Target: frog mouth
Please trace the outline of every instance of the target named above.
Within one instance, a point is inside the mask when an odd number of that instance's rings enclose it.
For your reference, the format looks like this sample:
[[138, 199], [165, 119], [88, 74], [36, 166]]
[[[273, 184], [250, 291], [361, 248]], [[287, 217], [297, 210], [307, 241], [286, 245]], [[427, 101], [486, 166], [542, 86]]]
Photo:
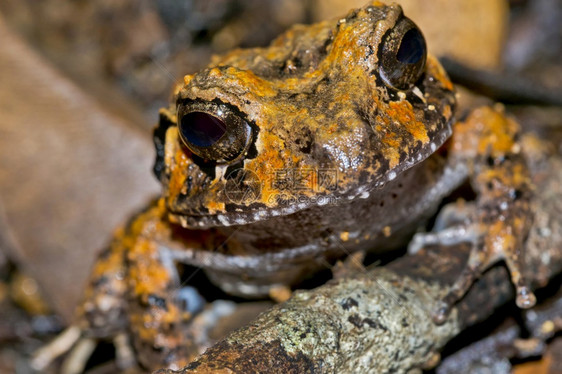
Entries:
[[[183, 228], [198, 229], [206, 229], [215, 227], [238, 226], [250, 224], [271, 219], [277, 217], [288, 216], [311, 207], [325, 205], [324, 203], [316, 203], [311, 201], [288, 205], [284, 205], [277, 207], [268, 207], [262, 204], [255, 204], [251, 210], [225, 212], [209, 214], [186, 214], [169, 210], [169, 217], [172, 222], [179, 223]], [[337, 201], [342, 198], [330, 197], [330, 201]]]

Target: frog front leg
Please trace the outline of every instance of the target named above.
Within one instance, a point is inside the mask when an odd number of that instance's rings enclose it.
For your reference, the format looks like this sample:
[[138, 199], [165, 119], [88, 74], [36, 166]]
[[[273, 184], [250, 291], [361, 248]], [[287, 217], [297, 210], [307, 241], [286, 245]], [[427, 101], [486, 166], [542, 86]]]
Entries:
[[[174, 261], [167, 248], [162, 243], [171, 236], [168, 221], [162, 218], [166, 215], [162, 199], [154, 207], [136, 219], [131, 228], [131, 241], [126, 252], [126, 263], [128, 271], [128, 327], [130, 331], [132, 343], [137, 355], [137, 360], [142, 366], [153, 370], [164, 367], [174, 369], [178, 369], [188, 364], [199, 352], [189, 328], [193, 316], [201, 310], [205, 302], [197, 292], [189, 287], [182, 288]], [[189, 289], [194, 292], [183, 292]]]
[[505, 116], [501, 108], [482, 107], [472, 111], [465, 121], [457, 123], [454, 128], [449, 157], [449, 162], [466, 164], [470, 182], [477, 195], [476, 201], [472, 204], [465, 204], [462, 212], [453, 217], [453, 224], [443, 224], [436, 232], [425, 234], [417, 234], [410, 246], [410, 252], [426, 245], [450, 245], [456, 242], [471, 242], [472, 248], [466, 266], [438, 307], [433, 316], [436, 323], [444, 322], [452, 306], [463, 296], [473, 283], [487, 268], [501, 260], [505, 261], [517, 294], [516, 302], [519, 307], [526, 308], [532, 307], [536, 301], [527, 280], [523, 278], [524, 255], [525, 241], [533, 219], [532, 199], [534, 187], [517, 139], [520, 130], [518, 125], [511, 119]]
[[77, 309], [75, 322], [51, 343], [36, 353], [33, 364], [36, 369], [42, 370], [56, 357], [71, 350], [62, 368], [62, 373], [76, 373], [82, 371], [98, 340], [112, 340], [116, 348], [117, 365], [123, 369], [134, 366], [138, 363], [149, 369], [156, 369], [161, 367], [180, 368], [198, 353], [188, 328], [191, 317], [203, 307], [204, 301], [200, 296], [186, 295], [181, 287], [174, 262], [165, 249], [159, 245], [159, 239], [169, 236], [169, 227], [163, 218], [165, 214], [162, 203], [156, 203], [139, 215], [123, 230], [118, 230], [108, 250], [101, 253], [92, 271], [83, 302]]

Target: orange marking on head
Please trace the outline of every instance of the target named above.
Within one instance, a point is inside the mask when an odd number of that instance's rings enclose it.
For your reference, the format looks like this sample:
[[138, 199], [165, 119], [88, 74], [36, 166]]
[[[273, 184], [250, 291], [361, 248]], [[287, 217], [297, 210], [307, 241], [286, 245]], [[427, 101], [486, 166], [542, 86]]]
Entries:
[[277, 95], [278, 91], [273, 88], [271, 82], [261, 78], [249, 70], [240, 70], [230, 66], [226, 71], [227, 74], [233, 77], [225, 80], [225, 84], [230, 84], [234, 86], [246, 87], [248, 91], [259, 97], [273, 97]]
[[426, 69], [429, 74], [434, 76], [441, 84], [445, 89], [452, 91], [454, 87], [453, 83], [452, 83], [444, 69], [438, 61], [432, 55], [428, 55], [426, 63]]
[[[185, 75], [183, 81], [184, 79], [184, 84], [187, 85], [191, 82], [194, 76], [194, 75], [189, 74], [191, 75]], [[180, 87], [181, 89], [181, 86]]]
[[429, 137], [426, 128], [423, 123], [417, 120], [415, 114], [414, 109], [410, 102], [403, 101], [401, 102], [390, 102], [387, 112], [390, 117], [395, 119], [413, 136], [415, 140], [418, 140], [425, 144], [429, 142]]
[[186, 172], [190, 161], [183, 151], [179, 147], [175, 153], [174, 157], [174, 161], [171, 166], [170, 175], [170, 179], [168, 187], [169, 193], [169, 199], [173, 200], [177, 198], [181, 193], [185, 185], [185, 182], [187, 178], [187, 174]]

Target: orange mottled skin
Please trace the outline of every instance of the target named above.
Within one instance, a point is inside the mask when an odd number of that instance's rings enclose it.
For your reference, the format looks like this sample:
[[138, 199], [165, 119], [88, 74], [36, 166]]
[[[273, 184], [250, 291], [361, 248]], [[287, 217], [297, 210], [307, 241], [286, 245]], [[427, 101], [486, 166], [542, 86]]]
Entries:
[[[160, 122], [154, 133], [157, 155], [155, 171], [164, 188], [161, 197], [117, 232], [109, 250], [103, 253], [95, 265], [83, 304], [78, 309], [77, 324], [86, 335], [111, 338], [126, 330], [136, 350], [138, 362], [146, 368], [179, 368], [199, 352], [190, 327], [194, 316], [178, 299], [180, 283], [174, 262], [182, 262], [203, 269], [208, 278], [227, 293], [247, 297], [262, 297], [294, 285], [327, 263], [352, 252], [387, 250], [405, 241], [437, 208], [442, 198], [468, 179], [478, 195], [457, 239], [475, 244], [465, 269], [433, 316], [442, 323], [452, 305], [464, 294], [474, 279], [495, 262], [505, 260], [518, 291], [518, 304], [526, 308], [535, 302], [522, 275], [524, 242], [532, 219], [533, 188], [518, 139], [519, 126], [498, 108], [478, 108], [465, 121], [454, 124], [455, 102], [453, 86], [437, 60], [430, 55], [419, 65], [419, 74], [399, 88], [385, 78], [385, 47], [391, 48], [393, 32], [409, 25], [398, 5], [387, 6], [376, 1], [337, 20], [292, 28], [267, 47], [239, 50], [215, 57], [209, 67], [187, 77], [174, 88], [174, 103], [160, 112]], [[244, 150], [229, 161], [219, 161], [198, 155], [181, 136], [182, 115], [194, 107], [218, 117], [226, 110], [250, 129]], [[297, 188], [286, 188], [276, 180], [279, 171], [294, 176], [305, 170], [314, 173]], [[415, 236], [415, 244], [440, 243], [440, 232]], [[231, 195], [233, 186], [252, 193]]]

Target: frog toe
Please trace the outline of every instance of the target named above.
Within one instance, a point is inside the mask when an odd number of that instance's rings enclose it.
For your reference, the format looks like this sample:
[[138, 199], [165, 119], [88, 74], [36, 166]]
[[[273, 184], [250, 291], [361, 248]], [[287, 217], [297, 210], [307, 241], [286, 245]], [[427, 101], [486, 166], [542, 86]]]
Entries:
[[478, 239], [477, 234], [471, 225], [457, 225], [455, 226], [449, 227], [442, 230], [432, 232], [416, 233], [408, 245], [408, 253], [412, 255], [416, 253], [423, 248], [429, 246], [450, 246], [465, 242], [474, 242]]
[[528, 309], [533, 307], [536, 303], [536, 297], [532, 291], [526, 286], [521, 286], [517, 287], [517, 292], [516, 303], [519, 308], [524, 309]]
[[61, 374], [75, 374], [84, 372], [85, 367], [89, 359], [93, 353], [97, 345], [97, 341], [92, 338], [80, 338], [70, 351], [64, 361], [60, 370]]
[[[60, 374], [74, 374], [84, 372], [87, 363], [101, 339], [91, 337], [87, 337], [84, 331], [76, 324], [70, 326], [61, 333], [52, 341], [35, 352], [31, 360], [31, 367], [38, 372], [43, 372], [52, 365], [55, 360], [61, 356], [65, 356], [60, 369]], [[122, 333], [117, 335], [113, 338], [113, 343], [115, 347], [116, 361], [116, 366], [123, 370], [130, 369], [136, 367], [136, 358], [132, 347], [126, 334]]]
[[518, 263], [516, 255], [508, 253], [507, 256], [508, 256], [505, 260], [510, 273], [511, 280], [516, 290], [516, 304], [519, 308], [524, 309], [528, 309], [533, 307], [536, 303], [536, 297], [532, 291], [530, 286], [526, 280], [522, 275], [522, 266]]
[[31, 365], [34, 370], [41, 372], [51, 365], [51, 364], [55, 359], [71, 350], [77, 342], [81, 339], [82, 333], [80, 327], [76, 325], [72, 325], [59, 334], [55, 339], [35, 352], [31, 360]]

